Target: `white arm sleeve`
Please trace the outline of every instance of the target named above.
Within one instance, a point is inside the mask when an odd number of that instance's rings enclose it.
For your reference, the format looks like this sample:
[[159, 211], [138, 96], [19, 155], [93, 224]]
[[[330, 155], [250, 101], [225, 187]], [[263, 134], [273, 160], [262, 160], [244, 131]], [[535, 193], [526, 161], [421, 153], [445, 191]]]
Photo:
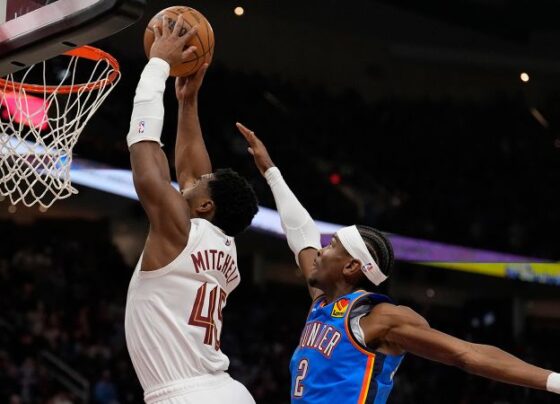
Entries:
[[297, 261], [299, 266], [298, 254], [304, 249], [310, 247], [317, 249], [321, 249], [320, 233], [312, 218], [287, 185], [277, 167], [271, 167], [265, 173], [265, 177], [272, 191], [281, 220], [282, 227], [286, 235], [289, 247], [295, 255]]
[[136, 90], [132, 115], [129, 132], [127, 136], [127, 143], [129, 148], [134, 144], [143, 141], [152, 141], [161, 144], [161, 133], [163, 128], [164, 112], [163, 96], [165, 89], [165, 84], [170, 72], [170, 65], [165, 61], [158, 58], [151, 58], [145, 68], [142, 74]]

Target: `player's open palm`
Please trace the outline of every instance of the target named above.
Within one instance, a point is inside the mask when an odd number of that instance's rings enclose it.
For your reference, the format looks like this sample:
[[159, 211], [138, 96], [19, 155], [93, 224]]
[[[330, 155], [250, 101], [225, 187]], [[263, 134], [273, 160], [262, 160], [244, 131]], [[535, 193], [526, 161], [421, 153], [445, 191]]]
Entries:
[[197, 97], [209, 64], [205, 62], [197, 72], [190, 76], [184, 77], [179, 77], [176, 79], [175, 86], [177, 100], [180, 102], [194, 101]]
[[263, 176], [269, 168], [274, 167], [274, 165], [264, 144], [252, 131], [240, 123], [236, 123], [236, 126], [247, 141], [249, 146], [248, 150], [251, 155], [253, 155], [257, 167]]
[[150, 51], [150, 58], [155, 57], [165, 60], [171, 67], [182, 63], [189, 59], [196, 49], [193, 45], [184, 50], [187, 44], [198, 31], [196, 26], [183, 35], [181, 35], [185, 29], [182, 16], [179, 16], [174, 26], [167, 16], [163, 16], [163, 21], [162, 26], [156, 25], [153, 27], [155, 38]]

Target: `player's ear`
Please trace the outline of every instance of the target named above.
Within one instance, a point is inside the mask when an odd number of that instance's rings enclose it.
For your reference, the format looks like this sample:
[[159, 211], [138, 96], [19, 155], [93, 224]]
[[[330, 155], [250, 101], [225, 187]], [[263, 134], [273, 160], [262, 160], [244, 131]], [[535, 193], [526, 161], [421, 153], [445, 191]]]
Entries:
[[196, 210], [199, 214], [207, 214], [211, 212], [215, 209], [215, 205], [213, 201], [210, 199], [203, 199], [200, 203]]
[[351, 276], [351, 277], [355, 276], [361, 272], [361, 265], [359, 261], [355, 259], [351, 259], [347, 260], [343, 268], [343, 274], [346, 276]]

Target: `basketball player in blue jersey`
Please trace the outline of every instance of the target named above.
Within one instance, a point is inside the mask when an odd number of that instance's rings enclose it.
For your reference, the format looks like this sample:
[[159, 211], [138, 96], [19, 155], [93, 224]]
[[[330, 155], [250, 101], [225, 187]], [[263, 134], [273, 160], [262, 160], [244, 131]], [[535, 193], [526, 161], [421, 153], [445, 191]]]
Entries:
[[196, 99], [207, 65], [194, 77], [176, 80], [176, 92], [180, 107], [177, 148], [178, 172], [182, 193], [172, 186], [167, 158], [160, 146], [164, 115], [163, 95], [171, 67], [192, 57], [193, 47], [184, 50], [185, 45], [196, 32], [196, 27], [182, 36], [183, 21], [180, 15], [173, 30], [165, 16], [161, 27], [154, 26], [155, 40], [150, 52], [150, 59], [141, 76], [135, 95], [130, 130], [127, 137], [135, 188], [150, 225], [145, 247], [132, 276], [128, 290], [125, 317], [125, 331], [127, 347], [135, 370], [144, 391], [144, 400], [149, 404], [255, 404], [254, 399], [245, 387], [231, 378], [227, 372], [229, 360], [221, 350], [222, 309], [226, 306], [228, 296], [239, 285], [241, 276], [237, 263], [237, 255], [234, 237], [248, 227], [257, 210], [256, 196], [247, 181], [231, 170], [219, 170], [213, 173], [198, 121]]
[[257, 166], [271, 188], [288, 242], [306, 279], [313, 302], [297, 348], [290, 363], [292, 379], [291, 392], [292, 402], [301, 404], [364, 403], [382, 404], [386, 402], [393, 385], [393, 377], [403, 359], [406, 352], [434, 361], [460, 368], [470, 373], [502, 382], [560, 394], [560, 374], [531, 365], [495, 347], [467, 342], [433, 329], [423, 317], [407, 307], [395, 305], [388, 297], [367, 291], [383, 282], [389, 274], [394, 260], [391, 244], [381, 232], [365, 226], [351, 226], [338, 230], [327, 247], [321, 248], [319, 231], [308, 213], [291, 191], [270, 158], [265, 146], [252, 131], [240, 124], [236, 124], [249, 144], [249, 151], [254, 157]]

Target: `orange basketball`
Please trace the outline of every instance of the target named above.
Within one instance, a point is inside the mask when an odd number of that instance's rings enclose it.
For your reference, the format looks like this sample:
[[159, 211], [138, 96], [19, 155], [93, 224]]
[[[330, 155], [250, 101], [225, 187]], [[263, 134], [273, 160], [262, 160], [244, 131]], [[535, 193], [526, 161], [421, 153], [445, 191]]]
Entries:
[[192, 58], [181, 64], [177, 65], [171, 67], [171, 76], [188, 76], [198, 71], [204, 63], [210, 63], [212, 59], [214, 50], [214, 34], [211, 26], [207, 19], [199, 12], [192, 8], [184, 6], [174, 6], [165, 9], [156, 14], [150, 21], [145, 31], [144, 40], [144, 47], [146, 55], [149, 57], [150, 51], [155, 38], [153, 27], [155, 25], [161, 26], [164, 14], [168, 17], [169, 25], [172, 30], [179, 15], [183, 16], [185, 28], [180, 34], [183, 35], [194, 26], [198, 24], [198, 32], [187, 44], [185, 50], [189, 46], [196, 46], [196, 50]]

